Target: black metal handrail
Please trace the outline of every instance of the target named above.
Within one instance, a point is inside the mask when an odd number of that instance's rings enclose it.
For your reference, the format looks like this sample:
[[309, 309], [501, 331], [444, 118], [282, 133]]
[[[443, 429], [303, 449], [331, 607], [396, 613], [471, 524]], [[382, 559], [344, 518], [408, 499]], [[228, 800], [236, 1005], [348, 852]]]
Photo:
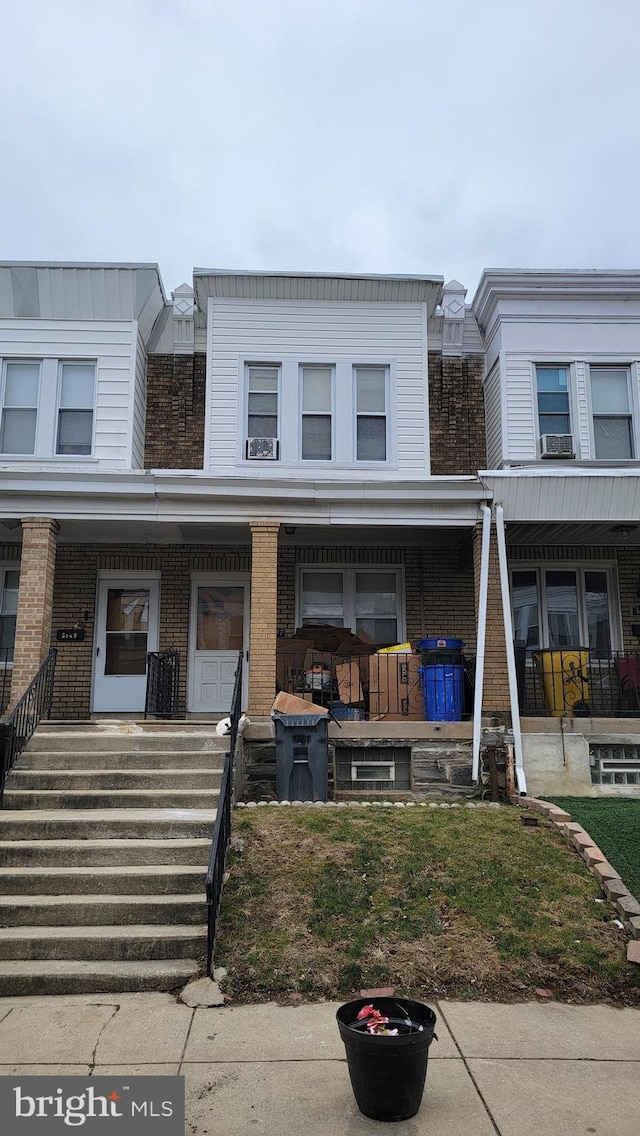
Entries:
[[147, 657], [147, 676], [144, 719], [151, 715], [158, 718], [173, 719], [178, 718], [180, 669], [180, 656], [177, 649], [173, 648], [160, 652], [148, 652]]
[[0, 809], [4, 803], [4, 792], [6, 780], [18, 757], [30, 739], [42, 718], [50, 718], [57, 651], [56, 648], [50, 648], [36, 675], [11, 712], [0, 724]]
[[241, 712], [242, 686], [242, 654], [240, 654], [236, 671], [231, 711], [231, 726], [229, 734], [229, 751], [225, 758], [218, 803], [206, 878], [207, 926], [207, 947], [206, 970], [207, 976], [211, 977], [216, 932], [224, 882], [226, 859], [231, 833], [233, 767]]

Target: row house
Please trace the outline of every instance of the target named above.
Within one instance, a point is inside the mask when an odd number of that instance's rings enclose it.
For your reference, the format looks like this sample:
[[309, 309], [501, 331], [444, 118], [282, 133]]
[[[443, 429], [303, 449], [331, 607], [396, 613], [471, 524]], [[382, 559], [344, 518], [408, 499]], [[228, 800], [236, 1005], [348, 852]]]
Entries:
[[[549, 769], [565, 785], [567, 768], [581, 788], [634, 785], [634, 713], [639, 711], [636, 651], [640, 629], [640, 492], [640, 276], [632, 273], [484, 273], [471, 306], [462, 284], [439, 277], [194, 271], [193, 281], [166, 297], [157, 266], [141, 264], [4, 264], [0, 266], [0, 620], [3, 705], [16, 703], [52, 641], [58, 648], [53, 716], [59, 719], [140, 715], [145, 705], [147, 652], [175, 648], [181, 660], [178, 710], [184, 718], [228, 712], [239, 653], [245, 661], [243, 703], [253, 721], [267, 718], [281, 674], [277, 657], [298, 629], [333, 625], [382, 647], [444, 634], [464, 641], [470, 659], [478, 651], [475, 715], [469, 693], [460, 733], [478, 745], [480, 710], [493, 725], [512, 724], [517, 755], [544, 789]], [[571, 663], [580, 685], [574, 702], [555, 705], [536, 654], [566, 648], [583, 650]], [[395, 715], [369, 703], [369, 723], [352, 724], [351, 733], [429, 738], [434, 728], [398, 704]], [[610, 717], [626, 740], [612, 763]]]

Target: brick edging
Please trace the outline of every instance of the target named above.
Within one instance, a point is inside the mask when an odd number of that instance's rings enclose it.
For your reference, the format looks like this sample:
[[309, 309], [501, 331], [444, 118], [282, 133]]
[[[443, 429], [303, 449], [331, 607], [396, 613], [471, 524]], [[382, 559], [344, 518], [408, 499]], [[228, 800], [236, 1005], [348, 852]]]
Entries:
[[598, 881], [607, 899], [615, 905], [619, 917], [631, 939], [627, 949], [627, 960], [640, 964], [640, 903], [630, 892], [599, 847], [582, 826], [571, 820], [571, 815], [553, 803], [530, 796], [512, 796], [511, 803], [543, 813], [557, 829], [573, 846], [584, 861], [588, 869]]

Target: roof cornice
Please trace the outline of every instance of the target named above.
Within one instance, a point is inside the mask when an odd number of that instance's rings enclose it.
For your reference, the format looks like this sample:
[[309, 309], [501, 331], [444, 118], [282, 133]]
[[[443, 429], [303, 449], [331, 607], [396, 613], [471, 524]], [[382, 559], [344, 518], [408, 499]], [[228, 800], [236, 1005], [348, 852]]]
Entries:
[[640, 270], [526, 270], [484, 269], [471, 306], [480, 325], [485, 331], [497, 303], [503, 299], [528, 300], [533, 298], [571, 300], [593, 298], [620, 300], [628, 298], [640, 298]]

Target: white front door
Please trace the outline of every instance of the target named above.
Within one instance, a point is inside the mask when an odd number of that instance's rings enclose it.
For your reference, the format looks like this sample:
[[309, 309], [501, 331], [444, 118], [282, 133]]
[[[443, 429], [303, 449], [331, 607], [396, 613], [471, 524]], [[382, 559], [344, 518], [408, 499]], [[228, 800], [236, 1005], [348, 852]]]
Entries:
[[145, 708], [147, 652], [157, 650], [158, 640], [159, 578], [140, 575], [113, 575], [99, 579], [94, 662], [93, 711], [143, 712]]
[[[249, 579], [241, 577], [195, 577], [192, 584], [190, 623], [189, 712], [230, 713], [235, 675], [240, 653], [246, 661], [249, 627]], [[245, 702], [248, 668], [245, 660], [243, 668], [243, 706]]]

